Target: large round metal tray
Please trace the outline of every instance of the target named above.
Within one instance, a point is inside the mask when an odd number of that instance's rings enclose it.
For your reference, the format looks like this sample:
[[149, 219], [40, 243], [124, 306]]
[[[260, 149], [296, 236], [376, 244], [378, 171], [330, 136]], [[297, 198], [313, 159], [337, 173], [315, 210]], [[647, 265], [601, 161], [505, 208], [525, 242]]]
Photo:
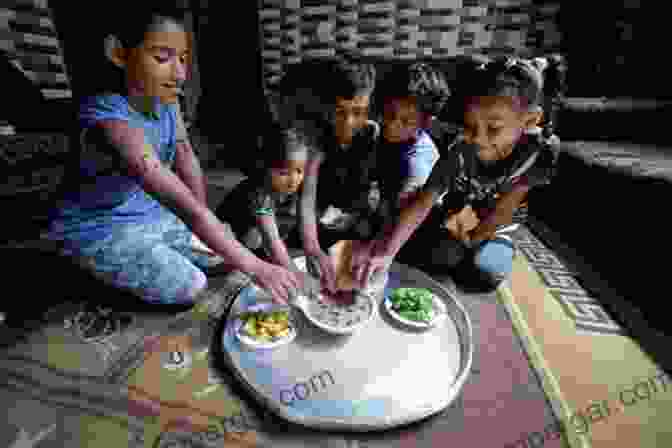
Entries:
[[329, 430], [366, 431], [385, 429], [417, 421], [442, 411], [457, 397], [470, 372], [473, 354], [472, 326], [463, 306], [447, 289], [420, 271], [394, 262], [391, 268], [387, 287], [376, 295], [376, 306], [381, 307], [384, 297], [397, 287], [422, 287], [430, 290], [445, 302], [448, 314], [441, 324], [433, 328], [418, 330], [401, 325], [380, 309], [369, 324], [352, 335], [340, 336], [328, 334], [314, 326], [298, 310], [292, 314], [299, 335], [290, 343], [271, 350], [253, 350], [242, 345], [235, 336], [232, 317], [256, 302], [271, 300], [253, 285], [242, 289], [224, 318], [219, 337], [224, 361], [236, 377], [259, 403], [285, 420], [307, 426]]

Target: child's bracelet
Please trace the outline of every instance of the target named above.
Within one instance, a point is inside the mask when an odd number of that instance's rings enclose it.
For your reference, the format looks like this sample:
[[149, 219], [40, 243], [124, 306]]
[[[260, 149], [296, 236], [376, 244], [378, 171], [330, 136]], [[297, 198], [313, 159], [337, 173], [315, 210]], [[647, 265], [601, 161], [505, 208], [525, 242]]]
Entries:
[[258, 215], [268, 216], [274, 214], [274, 210], [272, 208], [268, 207], [261, 207], [263, 208], [259, 208], [254, 212]]

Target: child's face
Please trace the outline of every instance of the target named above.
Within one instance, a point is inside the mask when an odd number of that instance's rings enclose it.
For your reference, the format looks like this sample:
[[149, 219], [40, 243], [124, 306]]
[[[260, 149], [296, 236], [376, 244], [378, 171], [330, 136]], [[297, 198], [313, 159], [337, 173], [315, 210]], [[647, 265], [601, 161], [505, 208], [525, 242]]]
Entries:
[[386, 100], [383, 106], [383, 136], [389, 143], [403, 143], [414, 139], [416, 135], [421, 122], [421, 115], [418, 110], [416, 101], [411, 98], [396, 98], [394, 99]]
[[280, 193], [296, 193], [300, 187], [303, 181], [306, 163], [306, 159], [302, 157], [295, 160], [285, 161], [282, 166], [271, 168], [270, 173], [272, 190]]
[[522, 108], [514, 98], [499, 96], [473, 98], [467, 105], [464, 116], [464, 135], [466, 143], [475, 144], [480, 148], [478, 156], [481, 160], [488, 161], [499, 160], [506, 157], [512, 152], [513, 148], [523, 134], [524, 130], [536, 126], [541, 118], [541, 114], [529, 112]]
[[350, 144], [355, 134], [366, 125], [369, 116], [370, 94], [359, 95], [349, 99], [341, 97], [336, 97], [333, 121], [335, 135], [338, 143], [344, 145]]
[[170, 22], [165, 22], [153, 31], [146, 33], [144, 42], [139, 47], [128, 50], [120, 49], [117, 56], [126, 72], [129, 94], [150, 97], [155, 97], [165, 104], [176, 103], [179, 92], [178, 86], [186, 80], [186, 69], [188, 45], [187, 34], [180, 25]]

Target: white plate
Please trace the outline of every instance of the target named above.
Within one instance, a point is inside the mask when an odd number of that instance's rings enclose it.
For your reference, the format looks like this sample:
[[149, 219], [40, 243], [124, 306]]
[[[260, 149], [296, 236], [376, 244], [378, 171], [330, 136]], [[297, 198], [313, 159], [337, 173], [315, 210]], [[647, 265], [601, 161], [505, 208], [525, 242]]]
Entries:
[[244, 325], [244, 321], [238, 317], [233, 325], [234, 325], [236, 336], [241, 343], [250, 348], [255, 349], [271, 349], [291, 343], [296, 338], [297, 334], [296, 328], [291, 320], [289, 322], [289, 334], [286, 336], [273, 341], [259, 341], [246, 334], [243, 329]]
[[320, 321], [312, 315], [309, 309], [309, 300], [311, 300], [304, 296], [299, 296], [294, 304], [300, 309], [308, 320], [316, 326], [326, 332], [337, 335], [345, 335], [353, 333], [370, 322], [374, 316], [376, 311], [376, 303], [373, 297], [367, 294], [363, 294], [359, 293], [359, 296], [364, 299], [369, 301], [370, 309], [371, 310], [368, 317], [353, 325], [348, 327], [338, 327], [332, 326]]
[[406, 319], [400, 315], [392, 308], [393, 304], [389, 296], [385, 297], [384, 306], [390, 316], [394, 319], [403, 324], [416, 328], [429, 328], [435, 326], [447, 316], [447, 309], [445, 303], [438, 297], [434, 294], [432, 294], [433, 300], [433, 315], [431, 320], [427, 322], [422, 322]]
[[[389, 279], [389, 272], [384, 272], [383, 274], [377, 273], [368, 283], [366, 287], [362, 293], [368, 295], [376, 296], [383, 291]], [[308, 270], [306, 256], [302, 256], [293, 259], [296, 266], [299, 271], [311, 273]]]

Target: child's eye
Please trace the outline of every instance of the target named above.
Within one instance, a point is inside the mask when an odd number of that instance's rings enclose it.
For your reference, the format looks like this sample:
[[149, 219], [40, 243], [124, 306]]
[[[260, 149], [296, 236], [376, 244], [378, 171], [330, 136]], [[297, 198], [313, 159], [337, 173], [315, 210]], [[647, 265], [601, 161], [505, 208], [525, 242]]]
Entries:
[[169, 57], [161, 56], [156, 56], [155, 59], [160, 63], [164, 63], [168, 62], [170, 58]]

